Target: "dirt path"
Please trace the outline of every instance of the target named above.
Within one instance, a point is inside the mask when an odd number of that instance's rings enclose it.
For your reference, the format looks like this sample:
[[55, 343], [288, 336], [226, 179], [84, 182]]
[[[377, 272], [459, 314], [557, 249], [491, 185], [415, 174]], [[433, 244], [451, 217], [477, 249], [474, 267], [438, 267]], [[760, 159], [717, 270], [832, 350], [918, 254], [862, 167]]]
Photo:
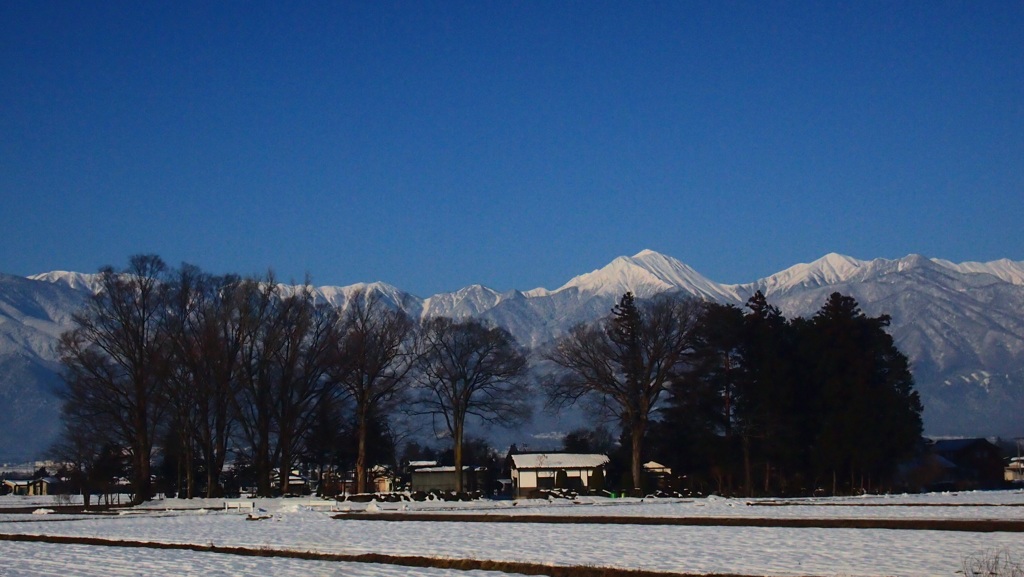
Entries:
[[333, 519], [346, 520], [380, 521], [445, 522], [516, 523], [573, 524], [650, 525], [749, 527], [793, 528], [821, 528], [923, 530], [981, 532], [1024, 532], [1024, 520], [917, 519], [844, 519], [704, 517], [582, 516], [471, 514], [405, 513], [401, 512], [377, 513], [352, 512], [335, 515]]

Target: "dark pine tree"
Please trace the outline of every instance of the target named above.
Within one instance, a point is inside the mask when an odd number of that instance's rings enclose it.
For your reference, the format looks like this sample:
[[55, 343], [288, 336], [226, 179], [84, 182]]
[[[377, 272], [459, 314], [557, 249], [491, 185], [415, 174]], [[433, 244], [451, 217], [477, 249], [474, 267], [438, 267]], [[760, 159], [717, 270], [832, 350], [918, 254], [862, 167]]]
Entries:
[[921, 412], [922, 406], [911, 375], [907, 358], [896, 348], [890, 335], [886, 331], [891, 319], [887, 316], [867, 317], [853, 298], [833, 293], [823, 307], [803, 328], [804, 368], [808, 371], [806, 381], [814, 386], [816, 433], [811, 454], [814, 472], [819, 481], [831, 482], [833, 492], [872, 489], [875, 483], [889, 479], [901, 459], [909, 455], [919, 440], [922, 430]]

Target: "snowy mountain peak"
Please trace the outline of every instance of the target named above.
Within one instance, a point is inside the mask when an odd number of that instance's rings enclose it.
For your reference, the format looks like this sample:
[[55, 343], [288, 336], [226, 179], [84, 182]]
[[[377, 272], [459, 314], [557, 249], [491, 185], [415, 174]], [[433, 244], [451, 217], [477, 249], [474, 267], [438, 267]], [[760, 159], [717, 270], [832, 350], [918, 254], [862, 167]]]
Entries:
[[361, 292], [368, 295], [376, 295], [396, 305], [404, 301], [405, 293], [392, 285], [378, 281], [370, 283], [358, 283], [346, 286], [322, 286], [314, 288], [314, 293], [326, 302], [336, 306], [342, 306], [349, 301], [356, 292]]
[[632, 292], [639, 297], [646, 298], [662, 292], [683, 291], [702, 298], [731, 301], [737, 300], [736, 293], [729, 287], [713, 282], [678, 260], [645, 248], [632, 257], [620, 256], [604, 267], [574, 278], [554, 292], [575, 288], [580, 291], [602, 296], [613, 295], [620, 295], [626, 292]]
[[665, 256], [657, 252], [650, 249], [643, 249], [632, 257], [635, 259], [642, 259], [646, 257], [651, 257], [656, 258], [660, 257], [662, 258], [666, 258]]
[[99, 292], [99, 274], [88, 274], [76, 272], [64, 271], [52, 271], [28, 276], [28, 279], [42, 282], [46, 282], [54, 284], [62, 284], [76, 290], [85, 291], [95, 293]]
[[1009, 283], [1020, 286], [1024, 286], [1024, 261], [1014, 261], [1005, 258], [988, 262], [966, 262], [957, 264], [947, 260], [937, 259], [932, 259], [932, 262], [944, 267], [963, 273], [974, 273], [989, 274]]
[[443, 293], [431, 296], [423, 302], [422, 315], [427, 316], [447, 316], [460, 319], [478, 315], [494, 307], [503, 299], [503, 295], [494, 290], [479, 284], [475, 284], [463, 288], [453, 293]]
[[834, 284], [848, 280], [852, 278], [862, 271], [867, 262], [836, 253], [830, 253], [810, 263], [800, 263], [754, 283], [753, 290], [760, 290], [766, 294], [782, 292], [801, 287], [813, 287]]

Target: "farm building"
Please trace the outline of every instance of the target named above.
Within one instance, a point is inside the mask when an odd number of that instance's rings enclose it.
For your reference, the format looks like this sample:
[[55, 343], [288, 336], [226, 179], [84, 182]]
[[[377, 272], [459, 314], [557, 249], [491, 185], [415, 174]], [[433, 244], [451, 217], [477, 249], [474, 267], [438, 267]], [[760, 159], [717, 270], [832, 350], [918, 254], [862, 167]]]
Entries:
[[988, 489], [1000, 487], [1004, 478], [1004, 466], [1000, 448], [983, 438], [965, 438], [936, 440], [931, 447], [932, 453], [939, 456], [956, 466], [953, 472], [953, 484], [956, 489]]
[[15, 495], [32, 496], [49, 495], [56, 494], [60, 484], [60, 480], [54, 477], [43, 477], [43, 478], [28, 480], [3, 480], [4, 492]]
[[[456, 470], [454, 466], [436, 466], [434, 467], [424, 467], [413, 469], [411, 473], [411, 487], [413, 491], [433, 492], [431, 491], [456, 491]], [[486, 490], [486, 478], [487, 468], [481, 467], [463, 466], [463, 490], [469, 492]]]
[[30, 492], [32, 480], [4, 480], [3, 483], [5, 493], [15, 495], [30, 495], [29, 490]]
[[540, 489], [556, 489], [558, 477], [564, 472], [565, 488], [579, 491], [592, 489], [592, 481], [597, 473], [603, 478], [604, 466], [610, 461], [606, 455], [597, 454], [551, 453], [526, 453], [510, 455], [513, 497], [525, 497]]

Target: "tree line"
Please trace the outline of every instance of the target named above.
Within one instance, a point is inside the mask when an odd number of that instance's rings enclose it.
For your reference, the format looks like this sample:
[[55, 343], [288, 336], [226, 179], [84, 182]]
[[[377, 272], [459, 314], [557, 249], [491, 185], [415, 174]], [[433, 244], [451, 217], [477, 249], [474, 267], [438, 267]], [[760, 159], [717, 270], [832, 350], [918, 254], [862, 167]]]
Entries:
[[[473, 320], [429, 319], [420, 324], [368, 292], [355, 292], [342, 309], [317, 300], [308, 282], [296, 288], [279, 284], [271, 273], [261, 278], [210, 275], [189, 264], [172, 271], [157, 255], [136, 255], [124, 271], [103, 267], [98, 276], [100, 289], [73, 318], [75, 328], [61, 335], [59, 347], [66, 385], [62, 407], [62, 435], [55, 451], [84, 485], [110, 470], [100, 465], [119, 449], [127, 456], [134, 502], [151, 498], [154, 449], [178, 454], [185, 470], [182, 493], [193, 497], [197, 461], [205, 473], [205, 496], [223, 494], [221, 479], [229, 452], [251, 464], [259, 496], [288, 492], [289, 474], [300, 460], [321, 459], [343, 441], [354, 445], [357, 491], [366, 491], [370, 440], [397, 407], [442, 419], [455, 444], [456, 466], [461, 466], [461, 443], [467, 416], [503, 423], [513, 423], [526, 416], [527, 398], [516, 390], [526, 386], [527, 356], [508, 332]], [[353, 434], [344, 440], [337, 432], [349, 425]]]
[[683, 448], [689, 461], [678, 462], [683, 469], [702, 471], [717, 490], [756, 494], [806, 493], [818, 489], [834, 494], [890, 488], [898, 465], [907, 460], [921, 444], [923, 408], [905, 355], [898, 350], [887, 330], [891, 317], [865, 315], [854, 298], [834, 292], [811, 318], [787, 319], [758, 292], [748, 301], [745, 313], [736, 307], [709, 305], [694, 333], [694, 370], [685, 376], [681, 386], [672, 390], [654, 442]]
[[669, 294], [642, 301], [627, 292], [604, 319], [578, 325], [543, 350], [525, 351], [508, 331], [471, 319], [411, 318], [371, 293], [357, 291], [340, 308], [318, 300], [309, 283], [285, 287], [270, 273], [262, 277], [212, 275], [188, 264], [172, 270], [156, 255], [136, 255], [125, 270], [100, 269], [98, 291], [73, 318], [74, 328], [62, 335], [59, 346], [65, 383], [61, 438], [55, 451], [84, 485], [108, 474], [112, 454], [127, 456], [134, 501], [151, 498], [154, 451], [176, 455], [183, 478], [178, 491], [192, 497], [202, 485], [206, 496], [220, 496], [228, 455], [251, 465], [258, 495], [288, 492], [289, 473], [299, 462], [326, 465], [341, 450], [350, 453], [359, 493], [365, 490], [375, 447], [384, 436], [396, 443], [390, 420], [398, 414], [428, 415], [451, 442], [455, 469], [462, 470], [467, 423], [474, 419], [509, 427], [524, 422], [538, 392], [556, 409], [579, 403], [621, 428], [619, 450], [629, 464], [621, 488], [642, 488], [644, 459], [656, 458], [723, 491], [783, 492], [831, 481], [833, 488], [883, 480], [921, 437], [920, 405], [907, 362], [885, 331], [889, 317], [865, 317], [853, 299], [835, 293], [813, 318], [787, 320], [758, 293], [742, 309]]
[[[686, 474], [686, 488], [722, 494], [765, 495], [854, 492], [890, 488], [897, 468], [919, 448], [922, 434], [921, 406], [906, 356], [897, 349], [887, 331], [889, 316], [868, 317], [853, 298], [835, 292], [811, 318], [787, 319], [758, 292], [743, 307], [660, 297], [640, 304], [627, 293], [607, 318], [595, 325], [580, 327], [558, 343], [549, 358], [567, 370], [551, 384], [552, 400], [561, 405], [588, 398], [621, 424], [619, 460], [631, 463], [620, 485], [640, 490], [645, 479], [640, 468], [643, 460], [654, 459]], [[572, 442], [586, 441], [588, 431], [577, 431]]]

